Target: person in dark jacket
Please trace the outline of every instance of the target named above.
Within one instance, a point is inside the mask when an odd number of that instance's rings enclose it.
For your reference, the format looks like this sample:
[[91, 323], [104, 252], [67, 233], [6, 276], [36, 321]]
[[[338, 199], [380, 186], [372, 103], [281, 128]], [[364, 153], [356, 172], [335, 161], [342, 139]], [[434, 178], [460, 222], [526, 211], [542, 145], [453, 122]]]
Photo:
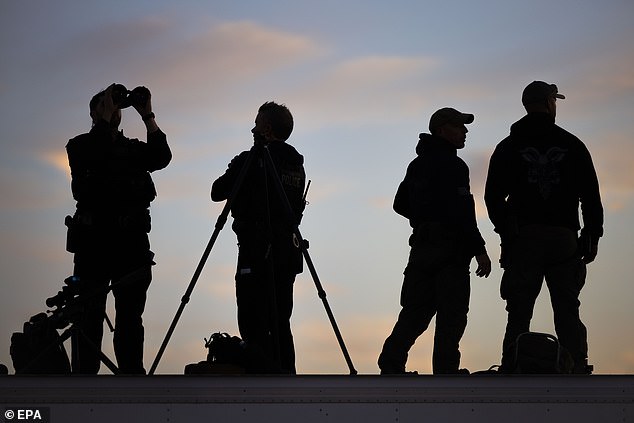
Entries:
[[75, 216], [67, 218], [68, 234], [68, 251], [74, 253], [74, 275], [79, 281], [79, 298], [84, 298], [85, 306], [79, 324], [87, 339], [80, 337], [73, 369], [76, 373], [97, 373], [101, 364], [97, 353], [102, 341], [107, 293], [110, 285], [114, 296], [116, 313], [114, 339], [114, 349], [120, 373], [145, 374], [143, 363], [144, 330], [142, 320], [146, 299], [146, 293], [151, 281], [151, 267], [154, 263], [148, 237], [150, 230], [149, 205], [157, 195], [150, 173], [166, 167], [171, 160], [171, 152], [165, 134], [158, 128], [152, 108], [150, 91], [142, 87], [135, 89], [144, 93], [132, 104], [141, 117], [147, 129], [147, 142], [126, 138], [118, 128], [121, 121], [121, 109], [129, 99], [125, 87], [113, 85], [93, 96], [90, 102], [91, 130], [70, 140], [66, 147], [72, 178], [71, 185], [73, 196], [77, 203]]
[[[594, 260], [597, 254], [599, 238], [603, 235], [603, 211], [597, 177], [589, 151], [578, 138], [555, 124], [556, 100], [566, 98], [559, 93], [556, 85], [534, 80], [523, 90], [522, 101], [528, 114], [511, 126], [510, 135], [498, 144], [490, 160], [485, 192], [485, 200], [490, 219], [501, 238], [501, 265], [504, 269], [501, 285], [501, 297], [505, 299], [508, 318], [503, 344], [502, 372], [512, 372], [513, 344], [519, 334], [529, 331], [534, 306], [544, 279], [549, 290], [554, 316], [555, 330], [562, 345], [568, 349], [575, 361], [574, 373], [589, 373], [591, 369], [587, 364], [587, 331], [579, 316], [579, 294], [585, 282], [586, 265]], [[579, 205], [583, 216], [584, 228], [580, 228]]]
[[404, 374], [409, 351], [419, 336], [427, 329], [432, 318], [436, 315], [436, 323], [432, 364], [434, 374], [469, 373], [466, 369], [459, 369], [460, 359], [459, 343], [466, 328], [470, 294], [469, 266], [474, 256], [478, 265], [475, 274], [480, 277], [488, 277], [491, 269], [491, 263], [486, 251], [485, 243], [477, 227], [474, 199], [470, 191], [469, 170], [464, 161], [457, 156], [457, 150], [464, 148], [467, 130], [465, 125], [473, 122], [474, 115], [462, 113], [452, 108], [444, 108], [437, 111], [431, 116], [429, 127], [431, 134], [421, 133], [416, 150], [417, 156], [409, 165], [404, 179], [398, 187], [393, 206], [397, 213], [409, 219], [413, 232], [409, 239], [410, 251], [409, 260], [405, 270], [400, 299], [402, 308], [392, 332], [385, 341], [378, 362], [382, 374]]
[[[234, 198], [231, 209], [234, 220], [232, 227], [237, 236], [239, 249], [235, 279], [239, 330], [242, 338], [250, 348], [264, 353], [264, 363], [252, 371], [259, 372], [296, 374], [294, 345], [290, 322], [293, 306], [293, 287], [296, 275], [302, 272], [302, 253], [292, 231], [300, 221], [305, 205], [303, 196], [305, 184], [304, 158], [295, 148], [286, 142], [293, 129], [293, 118], [287, 106], [268, 101], [259, 108], [252, 131], [254, 142], [253, 148], [238, 155], [229, 163], [227, 171], [213, 183], [211, 193], [212, 201], [223, 201], [229, 198], [240, 173], [250, 154], [255, 155]], [[269, 153], [282, 186], [292, 210], [290, 217], [286, 201], [275, 188], [276, 181], [267, 170]]]

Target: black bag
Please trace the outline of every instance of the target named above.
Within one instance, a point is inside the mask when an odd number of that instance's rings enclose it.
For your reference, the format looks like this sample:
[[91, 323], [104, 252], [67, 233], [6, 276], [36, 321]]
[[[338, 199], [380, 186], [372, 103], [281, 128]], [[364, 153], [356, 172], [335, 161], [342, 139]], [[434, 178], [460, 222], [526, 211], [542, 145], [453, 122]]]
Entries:
[[241, 338], [224, 333], [219, 332], [211, 335], [209, 340], [205, 339], [205, 346], [208, 350], [207, 361], [211, 363], [226, 364], [230, 364], [244, 366], [245, 362], [245, 353], [246, 345]]
[[556, 337], [550, 334], [534, 332], [526, 332], [519, 335], [509, 351], [514, 358], [512, 367], [508, 373], [523, 374], [569, 374], [573, 372], [574, 362], [568, 350], [561, 345]]
[[188, 364], [185, 368], [185, 374], [230, 374], [261, 373], [265, 373], [264, 356], [263, 352], [249, 345], [239, 337], [230, 335], [226, 333], [217, 332], [212, 334], [208, 341], [205, 337], [205, 348], [208, 348], [207, 360], [196, 363]]
[[45, 313], [39, 313], [24, 324], [23, 332], [13, 333], [11, 338], [10, 353], [16, 374], [70, 374], [71, 368], [67, 353], [61, 340], [58, 331]]

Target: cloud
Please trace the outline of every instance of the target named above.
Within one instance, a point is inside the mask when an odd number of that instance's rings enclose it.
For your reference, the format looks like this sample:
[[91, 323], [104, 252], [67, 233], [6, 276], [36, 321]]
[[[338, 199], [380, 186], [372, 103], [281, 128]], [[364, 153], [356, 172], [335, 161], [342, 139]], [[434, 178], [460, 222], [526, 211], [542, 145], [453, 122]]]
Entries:
[[[57, 181], [41, 169], [33, 170], [33, 167], [22, 167], [4, 166], [0, 168], [0, 193], [3, 199], [0, 211], [37, 211], [52, 207], [62, 206], [71, 201], [71, 196], [68, 189], [68, 185], [61, 180]], [[46, 181], [46, 177], [51, 178]]]
[[326, 121], [330, 125], [351, 125], [368, 124], [380, 122], [399, 121], [405, 116], [410, 117], [420, 111], [421, 95], [414, 87], [420, 86], [420, 79], [438, 66], [438, 61], [434, 58], [399, 56], [365, 56], [350, 59], [333, 65], [305, 83], [304, 87], [292, 93], [293, 104], [304, 116], [310, 116], [313, 126], [322, 126]]
[[70, 36], [53, 38], [52, 47], [41, 54], [32, 53], [18, 63], [36, 76], [31, 79], [42, 82], [41, 68], [49, 71], [49, 84], [39, 89], [53, 90], [66, 75], [75, 75], [80, 68], [82, 77], [77, 77], [72, 90], [63, 90], [64, 99], [70, 96], [84, 105], [86, 98], [76, 99], [78, 92], [93, 92], [106, 86], [114, 80], [130, 86], [145, 85], [152, 89], [155, 109], [166, 112], [171, 116], [179, 116], [178, 121], [187, 128], [190, 122], [200, 125], [200, 115], [225, 123], [243, 119], [242, 97], [252, 94], [259, 81], [270, 81], [270, 72], [280, 72], [307, 63], [323, 55], [328, 50], [314, 40], [303, 35], [269, 27], [247, 20], [212, 23], [209, 27], [182, 29], [183, 22], [162, 16], [151, 16], [95, 26]]
[[342, 63], [332, 70], [327, 80], [339, 89], [342, 81], [345, 83], [344, 87], [352, 87], [353, 89], [359, 87], [368, 87], [372, 85], [380, 85], [389, 84], [404, 77], [414, 75], [421, 71], [428, 70], [436, 65], [436, 60], [412, 57], [386, 56], [368, 56], [351, 59]]
[[71, 180], [70, 173], [70, 168], [68, 164], [68, 159], [65, 150], [54, 151], [44, 152], [40, 153], [40, 160], [56, 169], [66, 175], [69, 181]]
[[304, 36], [262, 26], [250, 21], [221, 23], [188, 39], [180, 39], [168, 46], [169, 54], [162, 51], [144, 58], [144, 63], [150, 62], [153, 75], [151, 80], [164, 91], [162, 95], [170, 99], [171, 104], [179, 104], [189, 109], [201, 108], [213, 118], [228, 122], [240, 111], [236, 107], [237, 94], [245, 85], [249, 86], [255, 81], [261, 80], [268, 73], [303, 63], [321, 55], [324, 50], [318, 43]]
[[[54, 89], [59, 92], [57, 81], [67, 82], [67, 75], [82, 75], [75, 78], [74, 83], [79, 85], [88, 83], [97, 78], [104, 84], [91, 89], [105, 88], [110, 81], [102, 78], [116, 78], [133, 73], [132, 71], [140, 65], [144, 74], [152, 73], [152, 69], [143, 65], [147, 57], [157, 53], [156, 45], [162, 45], [168, 38], [173, 27], [169, 20], [156, 16], [148, 16], [143, 18], [120, 21], [111, 21], [106, 24], [89, 26], [83, 30], [71, 34], [61, 33], [51, 37], [49, 33], [42, 35], [50, 38], [45, 49], [42, 44], [32, 40], [25, 49], [18, 51], [25, 57], [18, 57], [27, 72], [20, 77], [33, 73], [37, 76], [32, 80], [46, 82], [47, 89]], [[42, 78], [42, 73], [45, 69], [48, 74], [47, 80]]]

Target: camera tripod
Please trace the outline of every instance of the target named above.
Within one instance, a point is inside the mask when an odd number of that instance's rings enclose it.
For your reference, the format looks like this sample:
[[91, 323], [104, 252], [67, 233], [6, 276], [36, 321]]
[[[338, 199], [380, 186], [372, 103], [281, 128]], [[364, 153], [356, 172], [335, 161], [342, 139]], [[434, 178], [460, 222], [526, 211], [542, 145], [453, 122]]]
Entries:
[[[259, 158], [265, 169], [265, 182], [268, 176], [272, 180], [279, 197], [283, 204], [286, 214], [286, 218], [292, 227], [293, 236], [301, 250], [302, 255], [308, 267], [319, 296], [322, 302], [348, 367], [351, 375], [357, 374], [327, 299], [327, 295], [320, 281], [311, 258], [308, 252], [308, 242], [304, 240], [299, 230], [298, 223], [279, 176], [267, 145], [256, 143], [250, 150], [242, 167], [235, 181], [230, 194], [221, 213], [216, 221], [215, 228], [178, 308], [155, 359], [148, 373], [150, 375], [154, 374], [156, 369], [186, 305], [189, 301], [194, 288], [220, 232], [226, 223], [228, 215], [247, 173], [255, 158]], [[279, 356], [279, 342], [277, 346]]]

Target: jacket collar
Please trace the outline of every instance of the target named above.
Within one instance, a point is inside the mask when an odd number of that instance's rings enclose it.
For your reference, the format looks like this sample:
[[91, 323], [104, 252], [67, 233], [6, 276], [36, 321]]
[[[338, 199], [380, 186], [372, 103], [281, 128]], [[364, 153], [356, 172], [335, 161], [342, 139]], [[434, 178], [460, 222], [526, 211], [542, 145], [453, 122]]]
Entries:
[[457, 150], [454, 146], [444, 139], [440, 137], [431, 134], [425, 133], [421, 133], [419, 136], [419, 141], [416, 148], [416, 152], [419, 156], [425, 152], [444, 152], [453, 155], [457, 155]]

